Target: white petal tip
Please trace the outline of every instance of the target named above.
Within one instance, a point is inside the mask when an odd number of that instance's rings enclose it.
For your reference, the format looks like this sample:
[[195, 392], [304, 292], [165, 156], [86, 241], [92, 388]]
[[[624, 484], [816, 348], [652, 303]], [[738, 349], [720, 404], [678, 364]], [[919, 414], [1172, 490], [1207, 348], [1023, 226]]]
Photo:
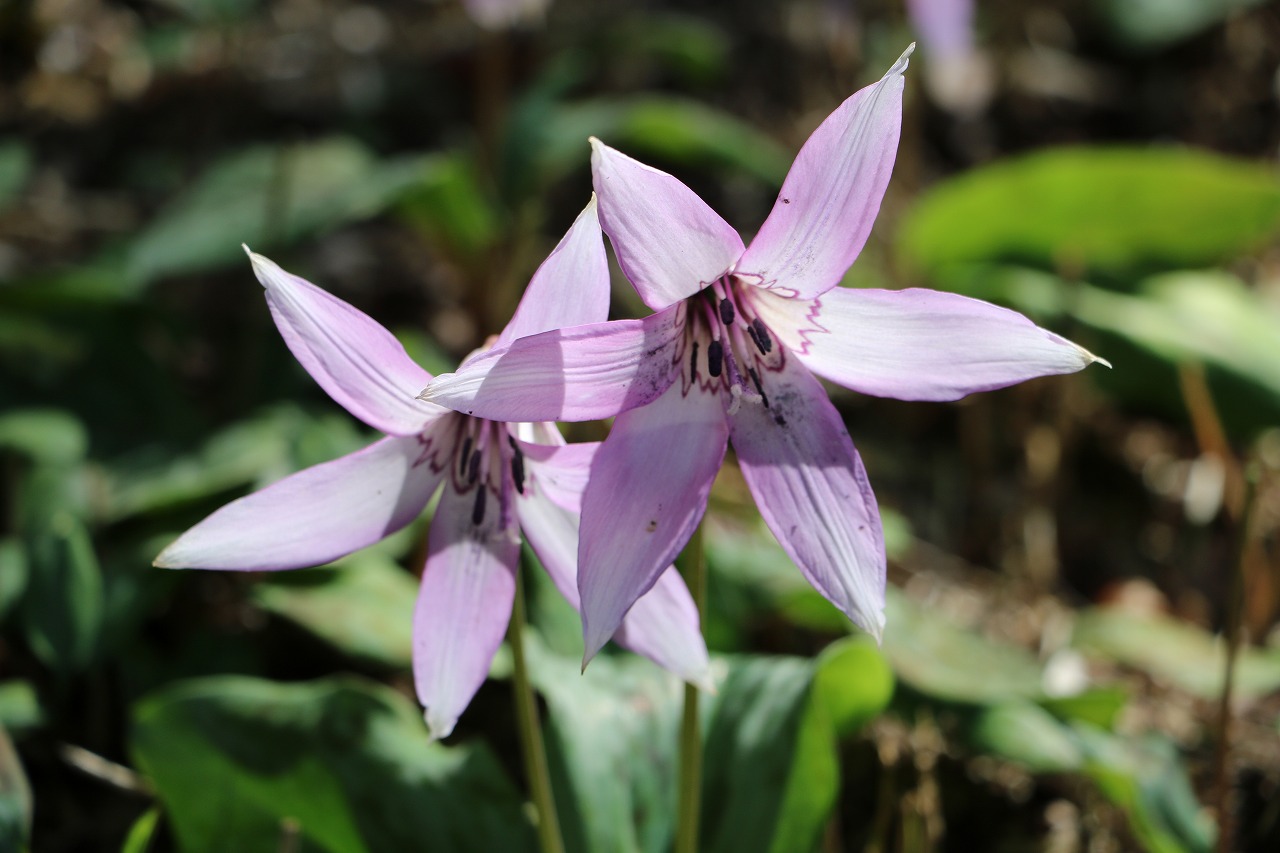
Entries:
[[449, 736], [453, 731], [456, 724], [457, 718], [438, 714], [430, 709], [425, 709], [424, 716], [428, 729], [429, 740], [433, 742], [441, 740]]
[[718, 696], [718, 689], [710, 671], [706, 671], [695, 678], [689, 679], [689, 683], [698, 689], [711, 696]]
[[254, 255], [253, 251], [248, 247], [247, 243], [242, 243], [242, 248], [245, 252], [247, 256], [248, 256], [252, 259]]
[[1113, 365], [1106, 359], [1088, 352], [1092, 364], [1093, 363], [1097, 363], [1109, 369], [1113, 369]]
[[912, 42], [888, 71], [885, 75], [886, 78], [896, 75], [902, 75], [908, 67], [910, 58], [916, 48], [916, 43]]

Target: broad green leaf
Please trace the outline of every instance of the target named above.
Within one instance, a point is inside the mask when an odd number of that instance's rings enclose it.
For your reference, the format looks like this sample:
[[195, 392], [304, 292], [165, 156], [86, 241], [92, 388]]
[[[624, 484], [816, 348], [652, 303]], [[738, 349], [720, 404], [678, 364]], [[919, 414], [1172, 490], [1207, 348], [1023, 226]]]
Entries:
[[899, 680], [922, 694], [946, 701], [977, 704], [991, 704], [1017, 698], [1035, 700], [1042, 695], [1041, 668], [1035, 659], [1021, 647], [994, 642], [972, 631], [952, 625], [935, 613], [928, 612], [891, 586], [888, 591], [883, 650]]
[[180, 503], [209, 498], [232, 489], [276, 480], [298, 469], [352, 451], [368, 441], [358, 434], [350, 418], [339, 414], [315, 417], [291, 405], [276, 406], [212, 435], [197, 452], [177, 456], [161, 451], [148, 451], [114, 460], [103, 470], [103, 501], [99, 511], [105, 521], [115, 521], [142, 513], [164, 509]]
[[32, 791], [15, 749], [3, 725], [0, 725], [0, 850], [11, 851], [25, 850], [30, 838], [33, 806]]
[[35, 655], [46, 665], [61, 673], [75, 672], [90, 663], [96, 653], [103, 613], [102, 579], [92, 541], [83, 523], [67, 510], [56, 511], [44, 524], [25, 533], [29, 579], [20, 612], [26, 639]]
[[967, 734], [972, 747], [978, 751], [998, 756], [1025, 766], [1031, 771], [1040, 773], [1073, 771], [1082, 768], [1084, 761], [1083, 752], [1070, 731], [1050, 713], [1032, 702], [1013, 700], [982, 709], [970, 725]]
[[417, 594], [417, 582], [388, 557], [376, 552], [361, 552], [329, 568], [286, 573], [254, 586], [253, 598], [262, 608], [291, 620], [348, 654], [396, 668], [406, 668], [411, 665], [413, 612]]
[[259, 252], [381, 212], [410, 187], [425, 179], [431, 167], [429, 158], [410, 156], [382, 162], [359, 143], [343, 137], [281, 147], [258, 147], [236, 153], [209, 168], [191, 187], [162, 211], [134, 242], [129, 257], [129, 277], [142, 284], [162, 276], [201, 271], [237, 263], [247, 264], [240, 245], [246, 243]]
[[[1094, 608], [1078, 615], [1072, 643], [1084, 653], [1117, 661], [1145, 672], [1205, 698], [1212, 698], [1220, 694], [1225, 665], [1226, 646], [1219, 639], [1192, 625], [1164, 616], [1144, 617], [1120, 611]], [[1259, 697], [1280, 689], [1280, 651], [1244, 647], [1237, 656], [1234, 690], [1241, 697]]]
[[29, 147], [19, 141], [2, 141], [0, 145], [0, 210], [4, 209], [23, 187], [31, 171], [33, 157]]
[[161, 813], [159, 808], [153, 807], [144, 812], [132, 825], [121, 849], [121, 853], [147, 853], [154, 837], [158, 826]]
[[0, 682], [0, 727], [19, 734], [40, 725], [44, 716], [39, 699], [34, 687], [29, 681], [17, 680]]
[[1138, 738], [1123, 738], [1083, 725], [1073, 726], [1073, 733], [1086, 758], [1086, 771], [1107, 797], [1126, 811], [1135, 834], [1146, 849], [1160, 853], [1207, 853], [1212, 849], [1215, 836], [1214, 826], [1197, 801], [1186, 772], [1172, 743], [1155, 735]]
[[1005, 160], [949, 179], [922, 196], [901, 223], [897, 248], [902, 261], [931, 273], [956, 263], [1022, 261], [1045, 268], [1118, 273], [1138, 267], [1180, 268], [1209, 265], [1254, 249], [1280, 231], [1280, 177], [1272, 166], [1226, 159], [1201, 151], [1171, 148], [1063, 148]]
[[818, 658], [809, 697], [795, 742], [795, 750], [770, 851], [807, 851], [813, 849], [836, 803], [840, 786], [840, 739], [854, 733], [885, 709], [892, 696], [894, 681], [891, 669], [869, 638], [861, 637], [842, 640], [827, 648]]
[[501, 215], [490, 201], [474, 163], [462, 154], [438, 157], [415, 187], [404, 195], [398, 209], [412, 222], [427, 233], [441, 250], [460, 261], [493, 263], [488, 254], [500, 237], [502, 226]]
[[60, 465], [73, 464], [83, 459], [87, 450], [88, 439], [85, 427], [75, 416], [58, 409], [23, 409], [10, 411], [0, 416], [0, 449], [18, 453], [38, 462]]
[[792, 154], [770, 137], [729, 114], [697, 102], [662, 96], [645, 96], [627, 100], [582, 101], [566, 105], [551, 115], [548, 125], [541, 130], [544, 148], [541, 171], [551, 176], [562, 175], [579, 166], [584, 166], [589, 158], [588, 137], [595, 136], [614, 147], [641, 158], [658, 158], [665, 162], [717, 166], [748, 175], [770, 185], [779, 185], [789, 169]]
[[682, 691], [681, 682], [638, 655], [599, 655], [584, 672], [580, 672], [580, 658], [555, 654], [530, 631], [525, 643], [531, 679], [547, 701], [548, 715], [545, 728], [558, 814], [568, 853], [663, 853], [669, 848], [674, 826], [677, 733]]
[[[726, 657], [713, 662], [721, 674], [717, 696], [701, 696], [705, 749], [701, 850], [709, 851], [808, 851], [830, 814], [839, 790], [838, 744], [884, 708], [892, 692], [892, 675], [871, 641], [849, 637], [833, 645], [816, 660], [787, 657]], [[674, 831], [676, 752], [682, 690], [680, 683], [645, 660], [628, 655], [598, 657], [579, 678], [577, 658], [554, 654], [534, 636], [529, 644], [530, 673], [549, 704], [547, 727], [562, 828], [570, 852], [667, 851]]]
[[191, 852], [225, 850], [271, 853], [280, 849], [283, 826], [291, 826], [300, 850], [389, 852], [429, 848], [444, 853], [534, 850], [533, 838], [518, 795], [484, 747], [448, 747], [429, 742], [419, 709], [394, 691], [359, 679], [331, 679], [299, 684], [280, 684], [242, 677], [220, 677], [184, 682], [144, 698], [135, 706], [132, 747], [136, 762], [156, 788], [181, 849]]
[[1151, 50], [1165, 48], [1222, 22], [1234, 13], [1263, 4], [1264, 0], [1094, 0], [1094, 4], [1115, 34], [1128, 45]]

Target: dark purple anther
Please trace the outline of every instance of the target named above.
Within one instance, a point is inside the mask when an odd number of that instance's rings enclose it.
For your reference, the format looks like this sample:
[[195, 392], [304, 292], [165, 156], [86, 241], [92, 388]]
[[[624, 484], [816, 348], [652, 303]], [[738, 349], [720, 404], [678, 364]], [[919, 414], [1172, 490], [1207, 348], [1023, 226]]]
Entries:
[[479, 526], [484, 520], [486, 505], [486, 495], [487, 491], [486, 486], [482, 485], [477, 488], [475, 502], [473, 506], [472, 519], [473, 525]]
[[773, 347], [771, 336], [767, 328], [757, 316], [752, 322], [751, 326], [754, 331], [758, 346], [763, 354], [769, 353]]
[[697, 371], [697, 360], [699, 345], [697, 341], [694, 341], [692, 345], [690, 365], [690, 378], [693, 379]]
[[721, 342], [717, 340], [712, 340], [709, 345], [707, 353], [708, 369], [709, 374], [713, 377], [719, 377], [722, 370], [724, 352]]
[[765, 408], [769, 408], [769, 404], [767, 396], [764, 391], [758, 374], [754, 367], [748, 367], [748, 373], [758, 394], [760, 395]]
[[511, 461], [511, 469], [516, 490], [520, 494], [524, 494], [524, 484], [525, 474], [523, 456], [522, 452], [512, 439], [511, 444], [513, 455]]
[[478, 477], [481, 458], [481, 454], [479, 450], [474, 450], [470, 458], [468, 469], [468, 483], [473, 484], [477, 481]]
[[467, 472], [472, 446], [472, 438], [469, 436], [465, 436], [459, 461], [459, 476], [464, 476]]
[[719, 302], [719, 313], [722, 321], [727, 327], [733, 323], [735, 316], [735, 311], [733, 303], [727, 299]]

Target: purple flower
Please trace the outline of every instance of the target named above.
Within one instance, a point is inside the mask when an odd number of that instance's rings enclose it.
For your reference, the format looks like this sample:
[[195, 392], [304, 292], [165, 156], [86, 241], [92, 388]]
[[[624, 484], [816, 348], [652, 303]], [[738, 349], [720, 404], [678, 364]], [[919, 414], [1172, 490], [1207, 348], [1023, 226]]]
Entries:
[[625, 320], [542, 333], [489, 352], [427, 386], [423, 398], [481, 417], [578, 420], [620, 415], [595, 458], [583, 498], [579, 580], [588, 658], [601, 647], [628, 611], [690, 538], [705, 511], [708, 492], [731, 439], [744, 477], [770, 529], [808, 580], [855, 623], [878, 638], [882, 633], [886, 565], [879, 512], [866, 474], [842, 421], [814, 374], [863, 393], [909, 400], [952, 400], [1037, 376], [1078, 371], [1098, 358], [1007, 309], [952, 294], [922, 290], [856, 290], [836, 287], [867, 239], [888, 182], [900, 131], [902, 90], [909, 50], [879, 82], [853, 95], [821, 124], [801, 149], [769, 217], [747, 249], [736, 232], [680, 181], [594, 141], [593, 170], [602, 223], [625, 273], [655, 314], [643, 320]]
[[[416, 518], [443, 483], [429, 535], [429, 548], [415, 614], [413, 658], [417, 692], [433, 737], [447, 736], [485, 677], [510, 619], [522, 532], [562, 593], [577, 608], [576, 559], [581, 496], [598, 444], [566, 445], [553, 424], [509, 423], [469, 417], [414, 398], [432, 376], [412, 361], [392, 334], [362, 312], [256, 254], [249, 254], [276, 323], [293, 354], [329, 395], [359, 419], [387, 435], [365, 449], [297, 473], [222, 508], [181, 536], [155, 559], [156, 566], [262, 571], [324, 564], [380, 540]], [[608, 271], [594, 198], [534, 277], [511, 322], [494, 343], [498, 346], [558, 326], [602, 321], [608, 313]], [[668, 569], [617, 629], [617, 640], [695, 684], [709, 685], [708, 659], [694, 604], [678, 573]]]

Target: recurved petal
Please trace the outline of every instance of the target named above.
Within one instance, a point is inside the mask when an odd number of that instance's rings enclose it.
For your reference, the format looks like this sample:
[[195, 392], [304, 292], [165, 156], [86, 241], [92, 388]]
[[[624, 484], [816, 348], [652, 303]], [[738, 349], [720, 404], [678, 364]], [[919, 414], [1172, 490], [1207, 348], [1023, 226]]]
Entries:
[[464, 494], [445, 488], [431, 525], [428, 553], [415, 612], [413, 662], [416, 688], [432, 738], [446, 738], [484, 680], [508, 625], [515, 593], [515, 576], [519, 555], [519, 540], [514, 518], [503, 519], [495, 496], [490, 495], [489, 509], [480, 525], [473, 523], [474, 489]]
[[608, 319], [610, 283], [608, 265], [598, 218], [595, 195], [557, 246], [539, 268], [528, 285], [513, 317], [494, 344], [495, 348], [505, 346], [519, 338], [554, 329], [603, 322]]
[[[651, 589], [636, 601], [614, 637], [621, 645], [647, 657], [684, 680], [706, 689], [713, 689], [706, 646], [701, 635], [697, 610], [685, 585], [674, 569], [667, 569]], [[576, 566], [579, 537], [579, 519], [577, 514], [554, 504], [543, 494], [534, 491], [518, 501], [517, 506], [524, 535], [558, 589], [575, 609], [580, 609]]]
[[1101, 359], [1013, 311], [956, 294], [919, 289], [896, 291], [835, 288], [811, 302], [764, 297], [754, 302], [762, 318], [814, 373], [861, 393], [906, 400], [949, 401], [971, 393], [1005, 387], [1034, 377], [1075, 372]]
[[264, 256], [249, 252], [256, 276], [266, 290], [266, 297], [277, 327], [296, 358], [326, 392], [353, 415], [381, 432], [403, 436], [414, 435], [444, 411], [415, 399], [415, 395], [431, 380], [431, 375], [413, 362], [393, 335], [366, 314], [299, 277], [285, 271]]
[[385, 438], [355, 453], [303, 470], [218, 510], [177, 539], [156, 558], [155, 565], [165, 568], [198, 568], [240, 570], [278, 570], [320, 565], [372, 544], [404, 526], [421, 512], [441, 479], [423, 460], [425, 447], [417, 438]]
[[592, 138], [593, 183], [599, 200], [601, 225], [610, 238], [622, 270], [647, 306], [659, 311], [696, 292], [723, 275], [742, 253], [743, 245], [738, 233], [682, 182], [668, 174], [638, 162]]
[[910, 53], [910, 47], [880, 81], [855, 93], [823, 121], [800, 150], [771, 213], [736, 266], [738, 274], [759, 278], [759, 284], [783, 293], [809, 299], [838, 284], [863, 247], [874, 223], [892, 171], [900, 134], [904, 73]]
[[839, 416], [818, 381], [792, 357], [786, 357], [778, 371], [768, 371], [762, 379], [769, 406], [746, 400], [729, 419], [731, 437], [742, 473], [769, 528], [812, 585], [859, 626], [879, 640], [883, 627], [886, 565], [881, 520], [865, 470]]
[[596, 455], [582, 502], [582, 529], [578, 564], [585, 642], [585, 660], [589, 660], [618, 629], [632, 604], [654, 584], [688, 541], [705, 512], [709, 490], [722, 461], [727, 441], [727, 427], [718, 399], [693, 386], [686, 395], [679, 380], [654, 402], [620, 415]]
[[650, 402], [667, 389], [678, 370], [679, 339], [683, 331], [685, 308], [683, 303], [640, 320], [622, 320], [555, 330], [516, 340], [508, 348], [491, 350], [466, 362], [456, 373], [443, 374], [423, 390], [420, 398], [469, 415], [500, 421], [579, 421], [605, 418]]

